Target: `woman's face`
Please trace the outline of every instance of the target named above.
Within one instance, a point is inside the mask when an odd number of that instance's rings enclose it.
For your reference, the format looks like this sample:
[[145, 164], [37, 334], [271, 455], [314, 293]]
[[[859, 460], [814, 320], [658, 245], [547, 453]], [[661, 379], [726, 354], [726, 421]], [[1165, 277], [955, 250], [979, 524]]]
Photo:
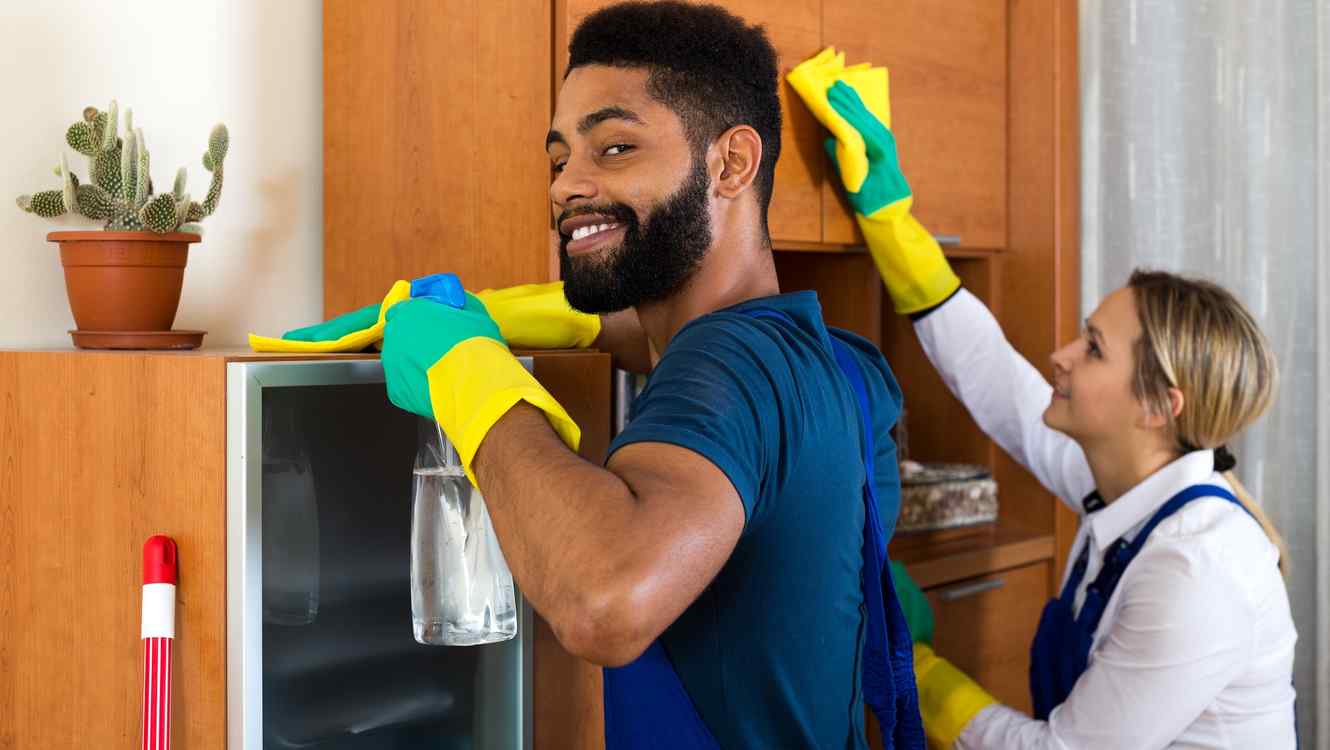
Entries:
[[1134, 344], [1142, 334], [1132, 289], [1122, 288], [1110, 294], [1087, 320], [1081, 336], [1052, 354], [1054, 395], [1043, 416], [1046, 425], [1075, 439], [1084, 447], [1133, 438], [1145, 422], [1146, 408], [1134, 395], [1132, 387], [1136, 364]]

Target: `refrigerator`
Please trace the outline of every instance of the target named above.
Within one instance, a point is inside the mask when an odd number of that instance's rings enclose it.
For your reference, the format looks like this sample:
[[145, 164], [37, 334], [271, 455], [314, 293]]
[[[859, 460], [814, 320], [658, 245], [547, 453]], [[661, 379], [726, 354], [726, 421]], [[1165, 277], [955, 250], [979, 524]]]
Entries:
[[412, 638], [409, 559], [413, 464], [417, 445], [416, 417], [393, 406], [386, 397], [382, 365], [376, 360], [227, 363], [226, 680], [228, 747], [238, 750], [310, 748], [318, 750], [520, 748], [532, 747], [532, 612], [518, 590], [518, 634], [513, 640], [478, 647], [421, 646]]

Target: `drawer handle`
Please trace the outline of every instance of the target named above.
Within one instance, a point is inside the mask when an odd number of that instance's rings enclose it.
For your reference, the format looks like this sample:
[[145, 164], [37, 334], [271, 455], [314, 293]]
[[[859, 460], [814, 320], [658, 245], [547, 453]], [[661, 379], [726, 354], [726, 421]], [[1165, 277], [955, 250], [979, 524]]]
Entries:
[[999, 589], [1004, 586], [1004, 581], [1001, 577], [968, 584], [963, 584], [945, 589], [939, 593], [939, 598], [945, 602], [950, 602], [982, 593]]
[[944, 234], [934, 235], [935, 241], [941, 246], [957, 246], [961, 245], [961, 235]]

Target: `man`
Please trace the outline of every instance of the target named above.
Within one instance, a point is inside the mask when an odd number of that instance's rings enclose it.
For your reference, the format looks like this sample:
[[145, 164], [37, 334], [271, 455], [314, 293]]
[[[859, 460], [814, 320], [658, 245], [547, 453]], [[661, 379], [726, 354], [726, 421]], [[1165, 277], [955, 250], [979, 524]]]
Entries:
[[[554, 171], [550, 194], [567, 300], [581, 312], [563, 316], [628, 365], [655, 366], [603, 468], [575, 454], [577, 427], [507, 352], [496, 317], [509, 332], [511, 298], [468, 296], [456, 306], [416, 298], [387, 308], [382, 349], [390, 396], [401, 407], [439, 420], [483, 494], [514, 578], [568, 650], [606, 669], [606, 726], [608, 747], [866, 747], [861, 676], [869, 638], [868, 591], [878, 585], [867, 542], [864, 445], [873, 445], [871, 478], [888, 536], [900, 498], [895, 451], [888, 435], [899, 411], [900, 393], [882, 355], [866, 340], [826, 328], [814, 293], [779, 294], [766, 220], [780, 144], [777, 56], [763, 32], [715, 7], [665, 2], [611, 6], [587, 18], [577, 30], [545, 147]], [[863, 381], [867, 429], [861, 429], [860, 406], [835, 355], [838, 345]]]

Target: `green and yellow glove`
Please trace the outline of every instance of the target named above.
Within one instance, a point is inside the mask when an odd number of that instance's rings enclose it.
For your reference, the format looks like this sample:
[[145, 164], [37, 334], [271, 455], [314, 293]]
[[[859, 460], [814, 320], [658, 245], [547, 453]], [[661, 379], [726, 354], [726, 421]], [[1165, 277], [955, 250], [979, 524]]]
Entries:
[[929, 644], [916, 642], [914, 646], [914, 666], [919, 696], [920, 712], [926, 734], [932, 747], [951, 748], [971, 720], [984, 708], [997, 702], [992, 696], [947, 660], [937, 656]]
[[892, 580], [910, 632], [912, 641], [918, 643], [932, 644], [935, 624], [930, 604], [920, 588], [911, 578], [902, 564], [895, 561], [890, 561], [890, 571]]
[[861, 66], [843, 69], [843, 59], [826, 51], [791, 71], [788, 78], [813, 113], [834, 135], [827, 142], [827, 150], [840, 175], [859, 225], [897, 311], [904, 314], [925, 310], [941, 303], [961, 285], [935, 240], [910, 213], [912, 193], [901, 171], [895, 140], [888, 127], [890, 121], [886, 72], [879, 67], [866, 70], [881, 70], [880, 83]]
[[933, 747], [950, 748], [966, 726], [981, 709], [995, 702], [994, 698], [953, 665], [933, 652], [934, 616], [925, 596], [900, 563], [891, 561], [891, 574], [914, 644], [914, 665], [922, 718], [926, 735]]
[[[472, 463], [479, 446], [492, 426], [519, 401], [526, 401], [545, 413], [553, 429], [570, 449], [577, 450], [580, 440], [580, 429], [563, 408], [510, 353], [497, 324], [477, 296], [467, 293], [462, 308], [425, 298], [411, 299], [394, 306], [386, 312], [382, 357], [390, 401], [404, 410], [436, 419], [457, 450], [468, 477], [475, 484]], [[462, 286], [452, 277], [458, 291]]]

